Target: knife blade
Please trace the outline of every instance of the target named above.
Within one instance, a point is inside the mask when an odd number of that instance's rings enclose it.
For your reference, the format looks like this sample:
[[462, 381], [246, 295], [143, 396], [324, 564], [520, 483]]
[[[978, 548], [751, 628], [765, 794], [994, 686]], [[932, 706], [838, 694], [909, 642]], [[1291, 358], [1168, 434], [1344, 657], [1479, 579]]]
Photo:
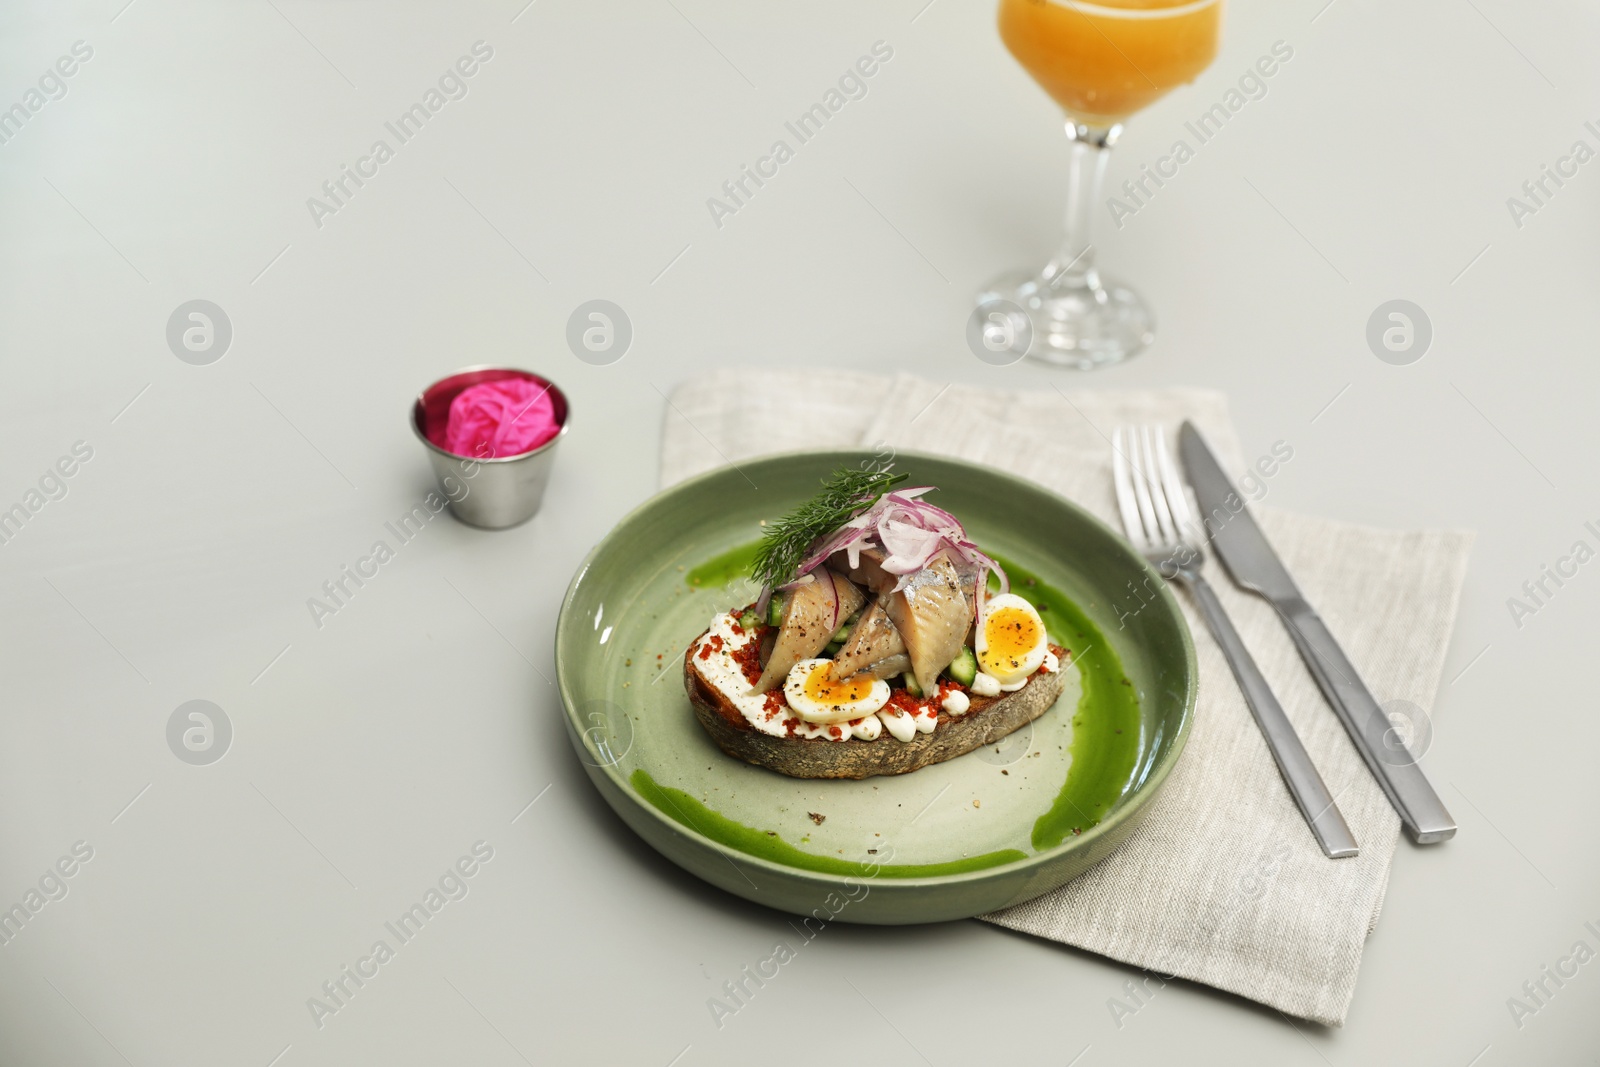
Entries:
[[1180, 431], [1180, 452], [1210, 539], [1235, 584], [1272, 602], [1316, 682], [1416, 843], [1433, 844], [1453, 837], [1457, 826], [1410, 751], [1398, 740], [1385, 713], [1316, 611], [1308, 602], [1251, 515], [1243, 499], [1196, 428], [1186, 421]]

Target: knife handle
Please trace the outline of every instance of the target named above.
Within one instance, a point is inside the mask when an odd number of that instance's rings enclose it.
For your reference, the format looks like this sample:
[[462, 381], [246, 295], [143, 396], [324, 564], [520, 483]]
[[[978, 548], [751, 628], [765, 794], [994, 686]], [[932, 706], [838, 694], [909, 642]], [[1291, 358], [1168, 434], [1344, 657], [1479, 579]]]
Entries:
[[1403, 744], [1395, 745], [1386, 740], [1392, 729], [1389, 719], [1318, 614], [1308, 604], [1295, 605], [1283, 615], [1290, 634], [1308, 668], [1410, 834], [1419, 845], [1442, 842], [1454, 836], [1458, 827], [1412, 754]]
[[1264, 736], [1269, 749], [1292, 796], [1325, 854], [1331, 858], [1354, 857], [1360, 850], [1357, 842], [1291, 723], [1209, 584], [1195, 572], [1180, 569], [1178, 574], [1187, 584], [1234, 674], [1250, 710]]

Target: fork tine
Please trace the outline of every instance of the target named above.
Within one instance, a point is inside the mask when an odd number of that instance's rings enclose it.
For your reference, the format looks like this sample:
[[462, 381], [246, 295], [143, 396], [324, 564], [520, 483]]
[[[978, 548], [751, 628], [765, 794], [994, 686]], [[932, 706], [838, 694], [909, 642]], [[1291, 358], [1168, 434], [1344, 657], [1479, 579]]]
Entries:
[[1126, 451], [1129, 444], [1125, 427], [1119, 426], [1114, 430], [1112, 443], [1113, 451], [1113, 475], [1115, 492], [1126, 535], [1135, 548], [1143, 550], [1149, 546], [1136, 500], [1132, 481], [1130, 477], [1128, 457]]
[[1138, 426], [1130, 426], [1124, 436], [1134, 496], [1139, 514], [1141, 515], [1146, 542], [1155, 546], [1162, 536], [1155, 514], [1144, 462], [1139, 449], [1140, 435]]
[[1158, 462], [1158, 444], [1165, 446], [1165, 431], [1161, 425], [1146, 425], [1141, 428], [1141, 462], [1145, 478], [1149, 484], [1153, 507], [1164, 544], [1176, 546], [1181, 540], [1181, 533], [1169, 508]]
[[1187, 543], [1193, 538], [1197, 544], [1205, 541], [1205, 531], [1197, 525], [1187, 498], [1185, 483], [1179, 474], [1167, 439], [1164, 434], [1159, 437], [1158, 458], [1158, 467], [1173, 518], [1178, 528], [1179, 539]]

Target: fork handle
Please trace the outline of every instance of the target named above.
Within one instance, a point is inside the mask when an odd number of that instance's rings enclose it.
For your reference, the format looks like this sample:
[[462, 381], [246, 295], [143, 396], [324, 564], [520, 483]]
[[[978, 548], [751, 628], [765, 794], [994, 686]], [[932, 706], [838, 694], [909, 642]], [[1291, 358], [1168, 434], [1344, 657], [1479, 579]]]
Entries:
[[1288, 718], [1210, 585], [1197, 573], [1180, 570], [1179, 575], [1189, 587], [1208, 626], [1221, 647], [1284, 780], [1322, 850], [1330, 858], [1354, 857], [1360, 848], [1346, 822]]

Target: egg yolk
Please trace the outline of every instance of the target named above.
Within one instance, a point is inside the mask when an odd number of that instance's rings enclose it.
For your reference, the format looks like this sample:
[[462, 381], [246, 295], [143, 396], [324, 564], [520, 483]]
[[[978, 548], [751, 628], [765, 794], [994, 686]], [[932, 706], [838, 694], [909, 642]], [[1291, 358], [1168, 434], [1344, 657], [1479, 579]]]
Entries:
[[870, 675], [858, 674], [849, 679], [837, 682], [830, 677], [830, 663], [824, 662], [809, 673], [804, 686], [805, 695], [821, 704], [838, 706], [856, 703], [866, 700], [872, 694], [874, 680]]
[[1010, 672], [1021, 669], [1025, 657], [1039, 645], [1041, 637], [1037, 622], [1025, 611], [1013, 607], [1001, 609], [990, 614], [985, 622], [986, 648], [984, 652], [984, 660]]

